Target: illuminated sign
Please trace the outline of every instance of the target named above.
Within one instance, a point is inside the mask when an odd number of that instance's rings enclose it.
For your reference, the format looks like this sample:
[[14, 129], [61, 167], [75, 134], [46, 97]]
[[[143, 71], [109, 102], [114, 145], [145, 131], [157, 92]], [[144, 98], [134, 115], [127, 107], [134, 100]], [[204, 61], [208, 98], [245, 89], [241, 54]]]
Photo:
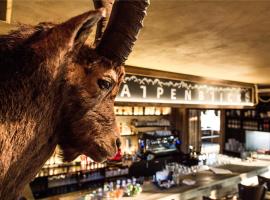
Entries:
[[252, 88], [248, 87], [241, 87], [233, 86], [233, 87], [218, 85], [203, 84], [195, 82], [189, 81], [179, 80], [175, 80], [142, 76], [138, 75], [133, 75], [127, 74], [120, 88], [118, 95], [116, 99], [117, 102], [127, 102], [150, 103], [158, 103], [181, 104], [198, 104], [221, 105], [240, 105], [253, 106], [253, 93]]

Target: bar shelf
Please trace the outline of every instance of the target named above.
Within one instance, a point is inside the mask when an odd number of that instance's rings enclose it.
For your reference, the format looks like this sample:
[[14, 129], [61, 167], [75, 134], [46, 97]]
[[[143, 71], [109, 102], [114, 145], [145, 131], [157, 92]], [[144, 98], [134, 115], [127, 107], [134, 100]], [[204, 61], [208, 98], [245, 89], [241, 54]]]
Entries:
[[268, 106], [266, 109], [262, 109], [262, 108], [257, 106], [256, 108], [252, 109], [241, 109], [233, 110], [235, 109], [226, 110], [225, 115], [226, 113], [225, 120], [225, 140], [223, 148], [224, 148], [224, 152], [229, 154], [235, 154], [236, 157], [238, 153], [240, 156], [239, 152], [228, 152], [230, 151], [226, 150], [225, 145], [230, 139], [234, 139], [238, 141], [243, 144], [245, 144], [246, 139], [245, 135], [246, 131], [255, 131], [270, 132], [270, 110]]
[[218, 134], [214, 135], [204, 136], [201, 137], [202, 140], [207, 139], [218, 138], [221, 136]]
[[[62, 168], [64, 169], [62, 171], [57, 173], [58, 172], [54, 172], [50, 173], [50, 170], [52, 170], [52, 171], [60, 168], [61, 170], [61, 167], [48, 168], [44, 169], [44, 168], [40, 171], [36, 177], [36, 178], [41, 177], [50, 177], [64, 175], [74, 175], [80, 173], [90, 173], [105, 169], [106, 168], [104, 165], [104, 167], [88, 169], [82, 169], [82, 167], [79, 168], [81, 169], [75, 170], [70, 170], [66, 168]], [[66, 169], [68, 170], [65, 170]]]
[[141, 128], [154, 127], [170, 127], [170, 125], [139, 125], [137, 126], [133, 126], [136, 128]]

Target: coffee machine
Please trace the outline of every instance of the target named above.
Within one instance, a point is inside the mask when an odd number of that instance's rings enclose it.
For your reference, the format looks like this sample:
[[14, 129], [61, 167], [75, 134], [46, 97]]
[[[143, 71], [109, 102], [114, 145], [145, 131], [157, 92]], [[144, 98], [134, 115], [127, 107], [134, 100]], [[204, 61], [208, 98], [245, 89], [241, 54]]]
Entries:
[[172, 131], [168, 131], [160, 130], [162, 131], [158, 131], [146, 132], [142, 133], [140, 138], [138, 142], [139, 144], [139, 150], [141, 155], [151, 155], [156, 157], [165, 155], [174, 154], [178, 152], [178, 148], [177, 148], [180, 143], [179, 137], [174, 135], [170, 132]]

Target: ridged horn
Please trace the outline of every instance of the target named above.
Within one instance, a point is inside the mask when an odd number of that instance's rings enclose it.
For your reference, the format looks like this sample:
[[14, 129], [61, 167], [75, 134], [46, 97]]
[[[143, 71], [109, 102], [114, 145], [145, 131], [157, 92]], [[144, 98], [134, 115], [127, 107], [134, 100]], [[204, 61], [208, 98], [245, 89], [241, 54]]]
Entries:
[[[115, 0], [111, 12], [107, 26], [99, 42], [98, 40], [96, 49], [97, 53], [113, 61], [118, 65], [122, 65], [127, 59], [132, 50], [133, 45], [137, 39], [137, 36], [140, 30], [143, 26], [142, 22], [146, 14], [146, 10], [149, 4], [149, 0]], [[111, 4], [112, 0], [93, 0], [97, 9], [100, 6], [104, 6], [108, 13], [109, 9], [105, 7]], [[97, 39], [99, 39], [102, 34], [102, 29], [99, 35]], [[106, 21], [102, 23], [106, 25]]]
[[95, 9], [105, 8], [106, 10], [106, 17], [104, 17], [98, 22], [96, 31], [95, 40], [95, 45], [97, 46], [99, 43], [108, 23], [110, 16], [112, 8], [113, 5], [115, 0], [93, 0], [94, 5]]

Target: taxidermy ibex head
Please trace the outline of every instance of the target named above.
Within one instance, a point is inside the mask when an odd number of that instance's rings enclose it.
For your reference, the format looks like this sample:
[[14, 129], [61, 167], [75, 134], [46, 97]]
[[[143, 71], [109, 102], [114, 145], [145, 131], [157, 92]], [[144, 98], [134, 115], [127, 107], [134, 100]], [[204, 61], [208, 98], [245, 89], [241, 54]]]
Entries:
[[[23, 26], [18, 30], [6, 35], [0, 36], [0, 199], [16, 199], [23, 188], [32, 179], [52, 153], [58, 143], [61, 148], [64, 160], [71, 161], [81, 154], [89, 156], [96, 161], [102, 161], [109, 157], [113, 156], [116, 151], [116, 143], [118, 136], [113, 108], [115, 98], [124, 75], [123, 63], [130, 53], [139, 31], [142, 27], [142, 22], [148, 2], [147, 0], [118, 0], [113, 4], [112, 0], [94, 0], [94, 6], [99, 9], [95, 11], [90, 11], [75, 17], [61, 24], [55, 25], [48, 23], [42, 23], [35, 27]], [[96, 39], [94, 47], [84, 44], [92, 28], [98, 22]], [[110, 17], [104, 18], [105, 12], [111, 13]]]

